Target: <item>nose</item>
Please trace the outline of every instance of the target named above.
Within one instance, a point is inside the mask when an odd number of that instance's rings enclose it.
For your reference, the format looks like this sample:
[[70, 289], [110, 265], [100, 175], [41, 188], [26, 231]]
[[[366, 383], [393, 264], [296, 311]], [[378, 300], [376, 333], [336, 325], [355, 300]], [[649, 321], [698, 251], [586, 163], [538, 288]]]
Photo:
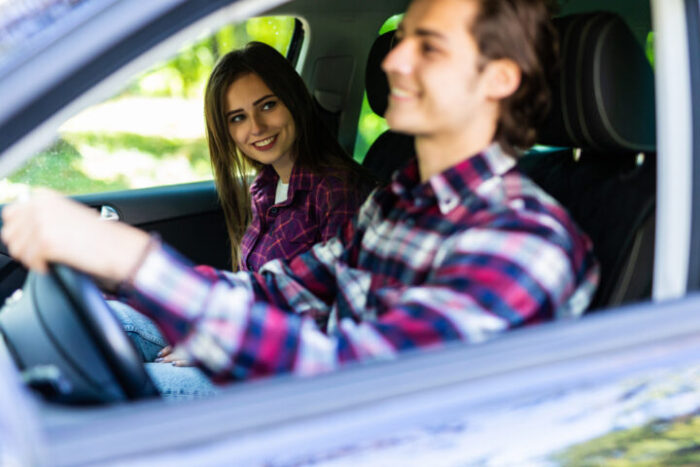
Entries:
[[250, 130], [253, 135], [258, 135], [263, 134], [266, 130], [267, 126], [265, 120], [265, 119], [262, 115], [255, 113], [250, 119], [251, 126]]
[[384, 59], [382, 63], [382, 69], [388, 74], [394, 73], [403, 74], [408, 74], [413, 70], [414, 47], [410, 38], [406, 38], [397, 43], [389, 52]]

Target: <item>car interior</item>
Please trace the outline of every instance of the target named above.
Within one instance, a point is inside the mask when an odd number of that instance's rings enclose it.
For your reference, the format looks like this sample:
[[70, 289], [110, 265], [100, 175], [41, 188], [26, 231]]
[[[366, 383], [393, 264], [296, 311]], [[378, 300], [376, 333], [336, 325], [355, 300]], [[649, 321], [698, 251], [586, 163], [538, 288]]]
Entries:
[[[649, 300], [652, 288], [655, 214], [656, 151], [653, 67], [644, 49], [651, 27], [649, 6], [635, 1], [599, 2], [563, 0], [554, 22], [561, 38], [561, 61], [553, 87], [553, 105], [549, 116], [539, 130], [539, 145], [520, 157], [519, 167], [567, 208], [592, 241], [602, 269], [601, 283], [589, 311], [599, 311], [623, 304]], [[74, 386], [84, 387], [77, 400], [100, 403], [154, 397], [154, 392], [143, 373], [123, 367], [133, 366], [134, 357], [128, 343], [107, 334], [97, 335], [99, 327], [113, 327], [95, 286], [79, 275], [57, 270], [50, 281], [31, 276], [25, 284], [26, 271], [9, 257], [3, 246], [0, 252], [0, 298], [8, 298], [24, 284], [26, 297], [36, 297], [31, 304], [13, 299], [14, 313], [0, 312], [0, 328], [19, 368], [26, 371], [51, 364], [62, 367]], [[290, 51], [328, 123], [350, 153], [356, 137], [358, 117], [365, 89], [370, 107], [379, 117], [386, 111], [388, 84], [379, 64], [391, 47], [393, 32], [376, 34], [386, 18], [404, 12], [406, 0], [376, 2], [361, 11], [341, 1], [300, 0], [276, 7], [269, 14], [300, 17]], [[78, 200], [98, 209], [109, 207], [121, 220], [159, 235], [195, 262], [230, 269], [227, 234], [212, 182], [76, 196]], [[384, 183], [414, 153], [411, 138], [387, 130], [372, 143], [362, 163]], [[49, 374], [35, 371], [26, 381], [50, 400], [77, 403], [75, 397], [62, 397], [61, 382]], [[71, 322], [52, 322], [48, 310], [58, 301], [75, 312]], [[87, 381], [86, 370], [79, 368], [87, 361], [105, 376], [101, 381]], [[25, 351], [38, 334], [45, 334], [41, 351]], [[59, 356], [52, 362], [45, 361], [46, 353]], [[335, 28], [352, 34], [337, 34]], [[92, 307], [96, 313], [84, 313]]]
[[[650, 298], [653, 267], [654, 235], [655, 161], [654, 78], [650, 63], [628, 27], [619, 15], [607, 11], [563, 16], [554, 20], [561, 42], [561, 66], [553, 90], [553, 104], [549, 115], [539, 130], [539, 143], [554, 148], [543, 152], [532, 151], [520, 158], [519, 167], [566, 208], [592, 240], [597, 257], [601, 263], [601, 283], [590, 307], [591, 311]], [[363, 164], [384, 181], [412, 156], [413, 146], [411, 137], [386, 130], [370, 147]], [[388, 84], [380, 66], [382, 59], [390, 49], [393, 33], [389, 32], [377, 37], [370, 52], [366, 72], [366, 84], [369, 103], [376, 114], [383, 114], [387, 106]]]

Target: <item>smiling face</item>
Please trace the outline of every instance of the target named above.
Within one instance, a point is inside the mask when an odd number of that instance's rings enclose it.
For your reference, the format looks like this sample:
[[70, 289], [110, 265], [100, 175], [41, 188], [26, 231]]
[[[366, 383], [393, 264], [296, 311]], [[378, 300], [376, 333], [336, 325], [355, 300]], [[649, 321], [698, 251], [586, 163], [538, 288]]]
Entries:
[[273, 166], [284, 182], [288, 180], [294, 160], [292, 152], [296, 136], [295, 124], [291, 113], [281, 100], [274, 94], [258, 75], [250, 73], [241, 76], [232, 83], [227, 90], [225, 111], [230, 135], [235, 144], [244, 155], [260, 163]]
[[391, 129], [419, 136], [430, 136], [455, 132], [459, 133], [471, 127], [476, 119], [497, 118], [497, 101], [493, 100], [485, 80], [487, 73], [478, 68], [480, 54], [476, 42], [468, 30], [478, 11], [478, 2], [470, 0], [415, 0], [408, 10], [396, 34], [397, 44], [381, 64], [388, 77], [390, 88], [389, 105], [385, 116]]

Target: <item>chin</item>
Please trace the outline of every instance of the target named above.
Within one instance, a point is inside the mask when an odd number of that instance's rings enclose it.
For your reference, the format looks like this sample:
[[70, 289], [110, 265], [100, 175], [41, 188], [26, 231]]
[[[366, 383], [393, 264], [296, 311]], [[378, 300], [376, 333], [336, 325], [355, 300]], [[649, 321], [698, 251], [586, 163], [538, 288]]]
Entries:
[[406, 121], [405, 119], [395, 118], [397, 119], [391, 119], [387, 118], [387, 123], [391, 131], [398, 133], [402, 133], [412, 135], [417, 135], [423, 133], [425, 129], [423, 125], [420, 125], [415, 122]]

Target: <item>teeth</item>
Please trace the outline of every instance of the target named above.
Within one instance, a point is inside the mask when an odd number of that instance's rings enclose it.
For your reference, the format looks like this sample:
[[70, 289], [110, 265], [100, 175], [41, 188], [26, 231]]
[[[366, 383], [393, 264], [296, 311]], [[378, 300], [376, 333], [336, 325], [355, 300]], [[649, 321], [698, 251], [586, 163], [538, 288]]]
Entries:
[[401, 98], [405, 98], [412, 97], [412, 94], [406, 91], [399, 88], [391, 88], [391, 94], [397, 97]]
[[264, 140], [253, 143], [254, 146], [261, 147], [265, 146], [269, 144], [273, 141], [275, 137], [273, 136]]

